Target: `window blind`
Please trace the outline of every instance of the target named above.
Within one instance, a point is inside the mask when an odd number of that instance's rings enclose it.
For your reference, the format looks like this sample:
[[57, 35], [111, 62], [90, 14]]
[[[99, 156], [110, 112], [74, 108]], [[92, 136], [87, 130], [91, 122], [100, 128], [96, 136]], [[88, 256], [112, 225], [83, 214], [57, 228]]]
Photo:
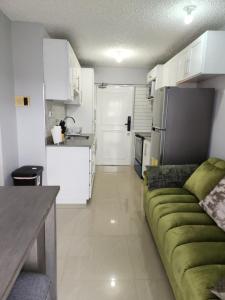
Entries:
[[152, 114], [151, 103], [147, 98], [147, 88], [145, 87], [135, 87], [135, 91], [134, 110], [134, 123], [133, 130], [136, 132], [149, 131], [147, 132], [151, 131], [152, 121]]

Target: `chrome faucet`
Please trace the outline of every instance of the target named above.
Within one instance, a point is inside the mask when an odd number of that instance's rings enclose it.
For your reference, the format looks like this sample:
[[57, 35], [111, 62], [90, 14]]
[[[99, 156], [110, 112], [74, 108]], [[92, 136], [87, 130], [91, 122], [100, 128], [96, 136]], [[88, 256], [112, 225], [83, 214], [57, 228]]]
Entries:
[[76, 123], [74, 118], [70, 116], [66, 116], [64, 119], [65, 122], [67, 119], [72, 119], [75, 125], [75, 123]]

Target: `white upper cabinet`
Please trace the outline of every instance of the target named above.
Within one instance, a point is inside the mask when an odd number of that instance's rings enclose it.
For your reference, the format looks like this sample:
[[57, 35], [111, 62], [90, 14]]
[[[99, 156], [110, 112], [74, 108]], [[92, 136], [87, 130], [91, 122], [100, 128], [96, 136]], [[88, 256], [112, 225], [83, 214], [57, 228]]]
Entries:
[[177, 56], [177, 74], [176, 83], [183, 79], [187, 77], [189, 73], [190, 61], [190, 53], [189, 49], [184, 49], [184, 50], [180, 52]]
[[[181, 83], [190, 82], [195, 82], [214, 76], [218, 75], [225, 74], [225, 61], [224, 57], [225, 49], [225, 31], [207, 31], [203, 34], [175, 56], [163, 65], [163, 71], [161, 77], [162, 78], [161, 85], [158, 87], [165, 86], [173, 86], [177, 85]], [[151, 70], [148, 75], [148, 79], [155, 74], [155, 69], [157, 66]]]
[[72, 48], [70, 44], [67, 40], [57, 39], [44, 39], [43, 44], [44, 71], [45, 89], [45, 100], [55, 100], [62, 101], [66, 103], [75, 104], [81, 104], [81, 69], [80, 65]]
[[193, 76], [196, 74], [200, 73], [202, 68], [203, 58], [204, 39], [204, 36], [202, 36], [193, 43], [192, 43], [190, 48], [188, 52], [189, 52], [188, 56], [189, 55], [187, 63], [187, 67], [188, 71], [186, 75], [189, 76]]
[[225, 74], [225, 63], [224, 59], [225, 45], [225, 31], [207, 31], [182, 51], [179, 54], [180, 57], [178, 67], [178, 83], [189, 81], [198, 81], [205, 78], [222, 74]]
[[163, 77], [162, 86], [174, 86], [176, 85], [177, 77], [177, 68], [178, 62], [177, 57], [178, 56], [174, 57], [165, 64], [164, 63], [163, 70]]
[[147, 75], [147, 83], [151, 83], [149, 82], [155, 81], [155, 89], [157, 89], [161, 87], [162, 87], [163, 77], [163, 65], [158, 65], [154, 67]]

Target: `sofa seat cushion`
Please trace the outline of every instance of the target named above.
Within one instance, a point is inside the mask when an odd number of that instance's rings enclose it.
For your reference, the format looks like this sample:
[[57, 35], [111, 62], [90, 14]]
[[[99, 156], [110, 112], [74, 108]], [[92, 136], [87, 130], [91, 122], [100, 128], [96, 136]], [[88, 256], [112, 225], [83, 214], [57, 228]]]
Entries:
[[190, 195], [190, 192], [183, 188], [159, 188], [161, 189], [156, 189], [151, 191], [150, 190], [148, 195], [149, 199], [153, 198], [157, 196], [164, 195]]
[[171, 260], [174, 276], [178, 285], [182, 288], [182, 282], [186, 271], [193, 268], [206, 265], [220, 265], [220, 264], [225, 266], [225, 242], [194, 242], [178, 246], [173, 252], [172, 258]]
[[183, 225], [185, 226], [176, 227], [171, 229], [166, 233], [165, 242], [165, 251], [166, 257], [168, 262], [171, 262], [172, 255], [174, 251], [178, 246], [194, 242], [218, 242], [222, 241], [225, 242], [225, 234], [221, 229], [214, 225]]
[[192, 195], [188, 194], [190, 195], [185, 194], [187, 195], [160, 195], [153, 198], [152, 197], [150, 202], [149, 200], [149, 207], [148, 205], [149, 214], [151, 217], [152, 218], [154, 214], [154, 211], [156, 207], [163, 204], [167, 204], [172, 203], [170, 204], [181, 203], [197, 203], [197, 199]]
[[144, 206], [145, 204], [145, 209], [148, 209], [149, 204], [151, 199], [160, 196], [165, 196], [167, 197], [169, 195], [190, 195], [190, 193], [186, 190], [183, 188], [160, 188], [162, 189], [157, 189], [150, 191], [147, 188], [147, 191], [145, 191], [145, 198], [144, 196], [145, 201]]
[[190, 269], [186, 271], [184, 277], [183, 282], [186, 282], [183, 286], [184, 291], [183, 296], [184, 294], [184, 300], [206, 300], [219, 299], [214, 295], [209, 291], [217, 284], [217, 283], [221, 278], [225, 277], [225, 265], [221, 265], [213, 264], [211, 265], [206, 265], [193, 268]]
[[12, 289], [10, 294], [7, 300], [50, 300], [49, 290], [50, 288], [50, 282], [49, 278], [45, 275], [36, 273], [24, 272], [22, 272], [18, 277], [13, 288]]
[[213, 225], [215, 224], [213, 220], [203, 212], [194, 212], [196, 213], [190, 212], [177, 212], [161, 217], [158, 223], [157, 234], [159, 240], [160, 246], [164, 247], [165, 243], [165, 239], [167, 232], [173, 228], [179, 227], [185, 225]]
[[167, 203], [163, 204], [160, 204], [154, 207], [153, 211], [152, 212], [152, 223], [154, 227], [154, 228], [158, 228], [158, 223], [162, 217], [173, 213], [184, 212], [194, 212], [192, 213], [198, 212], [202, 212], [202, 208], [200, 207], [198, 203]]

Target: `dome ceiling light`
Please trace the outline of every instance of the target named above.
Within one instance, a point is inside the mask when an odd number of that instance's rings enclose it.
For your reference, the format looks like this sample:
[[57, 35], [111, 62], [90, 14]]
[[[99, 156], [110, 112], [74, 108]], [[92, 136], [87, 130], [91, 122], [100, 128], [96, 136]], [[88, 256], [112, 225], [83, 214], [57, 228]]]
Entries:
[[184, 19], [184, 23], [187, 25], [191, 24], [193, 21], [193, 13], [196, 9], [196, 6], [194, 5], [190, 5], [185, 7], [184, 8], [185, 13], [186, 11], [186, 15]]
[[113, 48], [108, 51], [107, 52], [107, 56], [112, 57], [117, 63], [121, 63], [126, 59], [132, 56], [132, 54], [133, 54], [131, 50], [120, 48]]

